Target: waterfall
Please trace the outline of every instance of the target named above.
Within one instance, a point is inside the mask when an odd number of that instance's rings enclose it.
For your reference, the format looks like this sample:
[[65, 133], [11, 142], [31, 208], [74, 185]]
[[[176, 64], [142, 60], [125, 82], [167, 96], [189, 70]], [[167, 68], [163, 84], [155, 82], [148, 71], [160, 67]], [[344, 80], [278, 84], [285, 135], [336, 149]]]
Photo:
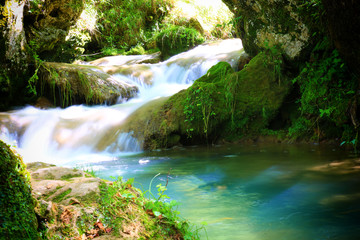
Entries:
[[[95, 161], [110, 161], [120, 155], [140, 152], [141, 148], [136, 139], [132, 137], [130, 132], [118, 134], [119, 128], [124, 120], [133, 112], [145, 103], [163, 96], [169, 96], [189, 87], [194, 81], [204, 75], [210, 67], [221, 61], [229, 62], [235, 70], [242, 47], [240, 39], [230, 39], [202, 45], [157, 64], [139, 63], [141, 59], [149, 56], [120, 56], [108, 57], [84, 64], [94, 65], [118, 79], [128, 81], [138, 86], [139, 92], [137, 97], [112, 106], [86, 106], [82, 105], [74, 106], [63, 109], [59, 108], [44, 110], [29, 106], [22, 109], [5, 113], [0, 113], [0, 139], [16, 147], [23, 156], [25, 162], [41, 161], [61, 165], [74, 165], [74, 163], [83, 163]], [[103, 146], [99, 141], [104, 138], [111, 139], [111, 145]]]

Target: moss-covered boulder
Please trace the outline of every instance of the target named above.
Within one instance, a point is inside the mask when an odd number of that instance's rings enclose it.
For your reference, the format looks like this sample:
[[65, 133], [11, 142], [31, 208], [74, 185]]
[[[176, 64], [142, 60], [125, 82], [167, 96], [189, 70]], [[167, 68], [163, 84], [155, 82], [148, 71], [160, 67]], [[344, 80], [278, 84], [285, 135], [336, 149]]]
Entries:
[[170, 25], [162, 30], [156, 37], [156, 45], [160, 50], [162, 54], [162, 58], [165, 59], [177, 54], [188, 50], [204, 42], [204, 39], [200, 33], [195, 29], [182, 26]]
[[93, 66], [70, 64], [63, 63], [43, 62], [38, 72], [39, 78], [36, 84], [38, 94], [46, 96], [49, 100], [53, 100], [53, 104], [58, 106], [65, 107], [74, 104], [114, 104], [120, 99], [127, 99], [133, 97], [137, 92], [137, 87], [129, 83], [120, 81], [108, 74]]
[[0, 235], [2, 239], [40, 239], [39, 234], [37, 230], [38, 224], [34, 209], [35, 207], [35, 201], [31, 194], [30, 178], [25, 166], [20, 156], [12, 151], [9, 146], [8, 146], [0, 140], [0, 183], [1, 181], [0, 190]]
[[242, 40], [245, 51], [253, 57], [262, 50], [275, 45], [279, 45], [284, 53], [286, 58], [290, 60], [296, 60], [303, 59], [305, 55], [308, 55], [314, 43], [313, 30], [313, 25], [319, 19], [314, 19], [309, 13], [309, 8], [312, 8], [312, 4], [308, 1], [296, 0], [255, 0], [251, 1], [233, 0], [223, 0], [235, 14], [236, 20], [236, 30], [238, 35]]
[[130, 116], [121, 130], [127, 132], [133, 131], [133, 135], [143, 142], [143, 148], [150, 149], [168, 147], [178, 144], [212, 143], [220, 138], [228, 138], [232, 136], [251, 135], [258, 134], [275, 116], [290, 88], [288, 80], [282, 73], [283, 62], [280, 55], [275, 55], [268, 50], [259, 54], [249, 62], [244, 69], [239, 72], [234, 72], [228, 63], [222, 62], [214, 66], [202, 77], [194, 82], [191, 87], [176, 94], [169, 98], [158, 99], [140, 108]]

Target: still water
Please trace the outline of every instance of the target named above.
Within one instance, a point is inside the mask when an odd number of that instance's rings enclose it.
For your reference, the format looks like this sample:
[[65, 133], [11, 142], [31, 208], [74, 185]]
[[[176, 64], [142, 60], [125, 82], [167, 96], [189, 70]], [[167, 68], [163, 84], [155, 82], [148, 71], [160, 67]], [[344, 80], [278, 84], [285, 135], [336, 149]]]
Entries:
[[[96, 163], [86, 166], [95, 170], [100, 178], [123, 176], [125, 179], [134, 177], [137, 187], [144, 190], [148, 189], [150, 180], [157, 174], [162, 174], [153, 181], [153, 187], [160, 183], [165, 186], [168, 173], [170, 172], [167, 195], [181, 203], [180, 208], [181, 216], [200, 226], [203, 222], [207, 222], [206, 229], [208, 239], [242, 239], [246, 240], [263, 239], [360, 239], [360, 175], [358, 169], [351, 169], [339, 168], [337, 162], [346, 158], [351, 161], [359, 161], [336, 147], [321, 147], [314, 145], [303, 146], [286, 144], [279, 145], [227, 145], [223, 146], [180, 148], [155, 152], [147, 152], [129, 156], [122, 156], [115, 160]], [[202, 238], [206, 240], [206, 233], [202, 230]], [[155, 186], [151, 191], [156, 192]]]

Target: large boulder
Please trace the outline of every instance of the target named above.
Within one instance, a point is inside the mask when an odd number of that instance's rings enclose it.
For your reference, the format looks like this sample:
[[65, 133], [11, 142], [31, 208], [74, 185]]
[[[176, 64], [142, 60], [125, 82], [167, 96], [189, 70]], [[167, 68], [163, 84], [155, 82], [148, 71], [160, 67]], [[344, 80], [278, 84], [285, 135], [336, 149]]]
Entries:
[[21, 157], [10, 149], [11, 148], [0, 140], [0, 183], [1, 181], [0, 190], [0, 235], [2, 239], [40, 239], [39, 234], [37, 230], [38, 224], [34, 209], [35, 207], [35, 201], [31, 194], [31, 188], [29, 179], [29, 175], [23, 162]]
[[92, 66], [71, 64], [50, 62], [43, 62], [38, 72], [39, 78], [37, 82], [37, 91], [44, 95], [49, 99], [54, 101], [52, 104], [64, 107], [74, 104], [115, 104], [118, 100], [132, 98], [137, 92], [137, 87], [129, 83], [121, 81], [104, 72], [99, 68]]
[[26, 4], [24, 11], [24, 26], [28, 41], [32, 41], [32, 47], [36, 49], [39, 54], [44, 52], [53, 50], [55, 47], [64, 42], [69, 30], [71, 26], [75, 24], [84, 9], [84, 0], [46, 0], [42, 1], [29, 1], [29, 4]]
[[281, 74], [281, 70], [283, 62], [280, 55], [273, 55], [269, 50], [254, 57], [244, 69], [239, 72], [234, 72], [228, 63], [221, 62], [214, 66], [202, 77], [194, 82], [191, 87], [176, 94], [169, 98], [159, 99], [149, 103], [133, 113], [122, 127], [122, 132], [130, 132], [143, 143], [144, 149], [152, 149], [164, 147], [170, 147], [177, 144], [194, 144], [207, 142], [212, 143], [218, 139], [236, 136], [258, 134], [275, 116], [290, 88], [289, 80]]
[[236, 30], [239, 36], [242, 40], [245, 51], [252, 56], [254, 56], [261, 51], [276, 45], [280, 46], [282, 52], [289, 61], [303, 59], [309, 52], [313, 43], [313, 37], [312, 22], [309, 21], [309, 15], [303, 13], [308, 11], [308, 6], [305, 6], [304, 1], [296, 0], [249, 0], [245, 1], [241, 0], [223, 0], [234, 13], [237, 21]]

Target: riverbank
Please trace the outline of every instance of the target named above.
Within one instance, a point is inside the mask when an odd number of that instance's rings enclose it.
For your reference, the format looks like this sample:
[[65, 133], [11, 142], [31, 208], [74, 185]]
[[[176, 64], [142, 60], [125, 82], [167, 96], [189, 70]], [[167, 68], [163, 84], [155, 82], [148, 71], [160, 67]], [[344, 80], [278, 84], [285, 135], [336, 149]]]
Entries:
[[132, 185], [134, 179], [123, 180], [120, 176], [114, 182], [106, 181], [96, 177], [90, 172], [85, 172], [81, 170], [59, 167], [53, 165], [36, 162], [27, 164], [27, 168], [31, 175], [32, 192], [38, 203], [36, 210], [40, 222], [40, 226], [43, 230], [42, 234], [49, 239], [94, 239], [182, 239], [186, 236], [190, 239], [198, 239], [197, 233], [190, 230], [190, 223], [180, 218], [176, 209], [176, 201], [164, 202], [166, 186], [158, 186], [160, 196], [155, 196], [148, 192], [143, 192]]
[[[26, 169], [21, 157], [16, 151], [0, 141], [1, 173], [1, 190], [0, 200], [1, 204], [0, 227], [1, 236], [7, 239], [71, 239], [75, 240], [98, 239], [199, 239], [197, 230], [193, 231], [192, 226], [189, 222], [179, 217], [179, 212], [176, 211], [177, 201], [165, 201], [167, 197], [165, 193], [167, 185], [157, 185], [158, 193], [152, 193], [150, 189], [144, 192], [133, 186], [134, 179], [130, 178], [125, 180], [121, 176], [113, 181], [107, 181], [96, 177], [92, 172], [62, 167], [39, 162], [28, 163]], [[13, 215], [16, 211], [22, 213]]]

